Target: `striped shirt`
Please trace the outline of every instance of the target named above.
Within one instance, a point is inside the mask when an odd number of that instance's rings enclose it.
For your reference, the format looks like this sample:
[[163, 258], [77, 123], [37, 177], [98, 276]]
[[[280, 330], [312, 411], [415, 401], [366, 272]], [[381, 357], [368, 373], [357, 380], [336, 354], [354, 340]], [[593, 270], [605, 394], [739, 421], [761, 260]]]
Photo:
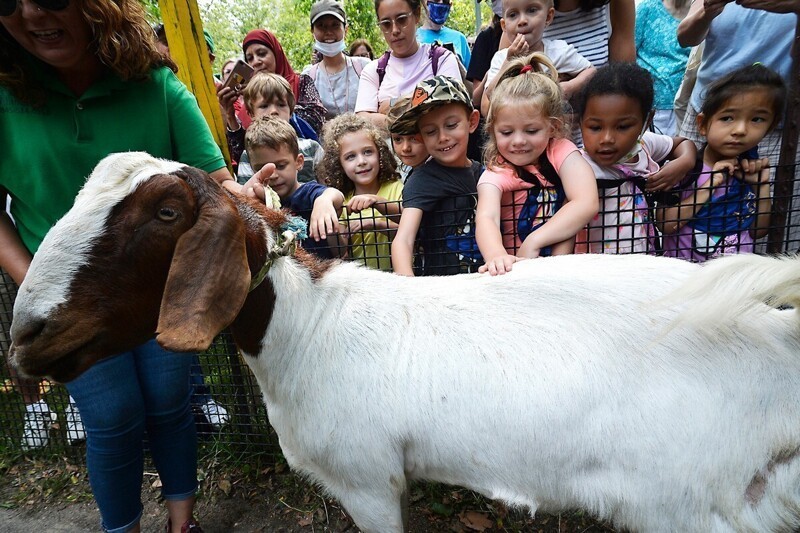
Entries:
[[579, 8], [568, 12], [562, 12], [556, 11], [552, 24], [545, 29], [544, 39], [558, 39], [566, 41], [574, 46], [582, 56], [589, 60], [595, 68], [608, 64], [608, 44], [610, 32], [609, 5], [602, 6], [585, 12]]

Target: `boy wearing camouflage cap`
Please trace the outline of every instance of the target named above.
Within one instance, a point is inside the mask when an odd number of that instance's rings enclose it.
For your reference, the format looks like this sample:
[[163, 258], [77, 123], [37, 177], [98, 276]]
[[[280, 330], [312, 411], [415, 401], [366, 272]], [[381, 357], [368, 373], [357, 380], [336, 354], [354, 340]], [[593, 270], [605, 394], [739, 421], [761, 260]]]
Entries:
[[473, 108], [470, 95], [461, 82], [445, 76], [437, 76], [417, 84], [409, 107], [391, 124], [390, 134], [411, 135], [419, 133], [431, 158], [410, 175], [403, 190], [403, 213], [392, 246], [392, 262], [395, 273], [413, 277], [413, 250], [418, 231], [424, 252], [423, 271], [425, 275], [439, 275], [454, 274], [475, 269], [480, 258], [474, 239], [474, 213], [477, 182], [483, 170], [482, 163], [469, 160], [467, 156], [468, 135], [478, 127], [479, 113]]

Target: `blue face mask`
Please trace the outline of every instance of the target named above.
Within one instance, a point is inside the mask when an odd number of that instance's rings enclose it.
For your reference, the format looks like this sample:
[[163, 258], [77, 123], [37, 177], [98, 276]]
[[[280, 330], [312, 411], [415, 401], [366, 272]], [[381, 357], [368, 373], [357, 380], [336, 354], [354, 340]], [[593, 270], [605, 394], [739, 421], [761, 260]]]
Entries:
[[427, 5], [429, 18], [432, 22], [438, 25], [444, 25], [449, 15], [451, 8], [450, 4], [435, 3], [429, 2]]

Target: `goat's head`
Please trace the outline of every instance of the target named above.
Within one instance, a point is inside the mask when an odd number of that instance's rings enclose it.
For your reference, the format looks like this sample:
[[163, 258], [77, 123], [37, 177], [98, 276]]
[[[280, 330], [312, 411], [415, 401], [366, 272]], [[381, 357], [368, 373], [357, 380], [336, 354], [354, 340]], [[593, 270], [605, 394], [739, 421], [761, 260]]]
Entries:
[[100, 162], [77, 197], [73, 208], [50, 230], [34, 258], [15, 303], [11, 334], [13, 346], [12, 362], [28, 375], [48, 375], [59, 381], [71, 381], [99, 359], [130, 349], [157, 334], [158, 343], [171, 351], [197, 351], [207, 348], [215, 335], [235, 318], [247, 295], [250, 279], [245, 246], [244, 226], [233, 200], [204, 172], [178, 163], [157, 159], [145, 153], [112, 154]]

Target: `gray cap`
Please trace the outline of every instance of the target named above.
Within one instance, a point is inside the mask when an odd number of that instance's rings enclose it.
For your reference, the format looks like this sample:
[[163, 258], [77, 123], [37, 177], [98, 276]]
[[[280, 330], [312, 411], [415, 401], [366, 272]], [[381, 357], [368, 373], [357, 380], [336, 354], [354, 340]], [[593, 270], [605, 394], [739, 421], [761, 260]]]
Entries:
[[321, 17], [327, 15], [334, 16], [344, 24], [346, 24], [346, 15], [342, 3], [336, 0], [318, 0], [312, 5], [310, 13], [310, 21], [312, 26]]

